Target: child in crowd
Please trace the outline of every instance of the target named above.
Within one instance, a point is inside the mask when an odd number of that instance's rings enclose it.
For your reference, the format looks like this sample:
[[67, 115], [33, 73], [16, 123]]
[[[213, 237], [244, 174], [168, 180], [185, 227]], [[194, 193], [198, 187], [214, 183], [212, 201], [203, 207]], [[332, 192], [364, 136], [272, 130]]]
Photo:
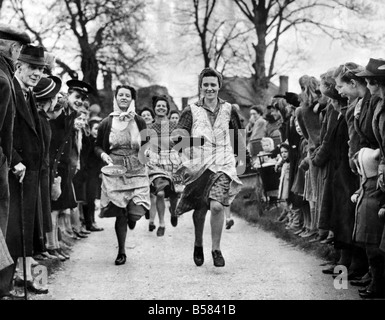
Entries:
[[289, 185], [290, 165], [289, 156], [290, 146], [284, 142], [280, 146], [280, 153], [281, 159], [277, 162], [275, 166], [275, 170], [280, 173], [279, 185], [278, 194], [278, 200], [282, 202], [283, 212], [286, 212], [288, 217], [288, 227], [292, 221], [292, 214], [290, 213], [289, 194]]
[[255, 159], [253, 161], [253, 165], [255, 168], [259, 168], [260, 176], [259, 174], [259, 179], [261, 179], [261, 185], [263, 186], [265, 197], [266, 202], [269, 202], [269, 206], [274, 204], [276, 205], [278, 193], [279, 178], [275, 170], [275, 164], [281, 160], [279, 155], [272, 159], [272, 154], [271, 154], [274, 149], [274, 142], [272, 138], [268, 137], [261, 138], [261, 143], [263, 151], [259, 152]]

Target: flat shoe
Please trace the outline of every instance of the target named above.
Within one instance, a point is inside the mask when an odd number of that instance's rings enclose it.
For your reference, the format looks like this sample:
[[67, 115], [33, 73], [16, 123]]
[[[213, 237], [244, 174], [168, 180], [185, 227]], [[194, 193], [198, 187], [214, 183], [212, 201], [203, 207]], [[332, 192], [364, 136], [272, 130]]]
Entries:
[[99, 227], [93, 226], [92, 226], [88, 228], [89, 231], [94, 232], [103, 231], [104, 229]]
[[232, 219], [231, 219], [227, 221], [226, 224], [226, 229], [230, 229], [234, 224], [234, 220]]
[[[26, 281], [27, 285], [27, 290], [33, 293], [38, 294], [46, 294], [48, 293], [48, 289], [40, 287], [38, 287], [32, 280], [28, 280]], [[15, 286], [19, 287], [23, 287], [24, 285], [24, 280], [18, 277], [18, 278], [15, 279], [14, 284]]]
[[369, 285], [371, 281], [371, 279], [368, 280], [351, 280], [350, 283], [352, 286], [362, 287], [365, 287]]
[[118, 254], [116, 259], [115, 261], [115, 265], [121, 265], [125, 264], [126, 260], [126, 254]]
[[149, 225], [149, 231], [151, 232], [156, 228], [155, 224], [150, 222]]
[[204, 258], [203, 247], [194, 246], [194, 251], [193, 258], [196, 265], [199, 266], [203, 265], [204, 261]]
[[325, 269], [322, 270], [322, 273], [332, 275], [334, 275], [334, 270], [336, 266], [332, 266], [332, 267]]
[[70, 260], [70, 257], [67, 253], [66, 254], [62, 248], [60, 248], [56, 249], [57, 252], [68, 260], [69, 258]]
[[174, 215], [172, 215], [171, 218], [171, 225], [174, 227], [176, 227], [178, 223], [178, 216]]
[[380, 299], [384, 298], [384, 294], [379, 292], [369, 291], [367, 289], [367, 291], [360, 293], [359, 294], [360, 297], [364, 299]]
[[212, 255], [215, 268], [216, 267], [224, 267], [225, 265], [225, 261], [220, 250], [214, 250], [213, 252], [212, 250]]
[[128, 226], [130, 230], [134, 230], [136, 225], [136, 221], [128, 220]]
[[165, 227], [160, 227], [162, 226], [158, 227], [157, 232], [157, 236], [161, 237], [159, 236], [164, 236], [165, 231]]

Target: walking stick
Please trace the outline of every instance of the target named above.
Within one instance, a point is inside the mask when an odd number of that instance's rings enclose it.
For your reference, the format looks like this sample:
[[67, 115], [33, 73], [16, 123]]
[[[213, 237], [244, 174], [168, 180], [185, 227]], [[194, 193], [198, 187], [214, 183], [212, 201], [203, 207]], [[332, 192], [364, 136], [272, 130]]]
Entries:
[[24, 213], [23, 194], [23, 183], [21, 180], [20, 184], [21, 192], [20, 190], [21, 199], [20, 203], [21, 221], [21, 235], [23, 262], [23, 267], [24, 287], [24, 294], [25, 300], [28, 300], [27, 289], [27, 284], [26, 265], [26, 259], [25, 240], [25, 234], [24, 217]]

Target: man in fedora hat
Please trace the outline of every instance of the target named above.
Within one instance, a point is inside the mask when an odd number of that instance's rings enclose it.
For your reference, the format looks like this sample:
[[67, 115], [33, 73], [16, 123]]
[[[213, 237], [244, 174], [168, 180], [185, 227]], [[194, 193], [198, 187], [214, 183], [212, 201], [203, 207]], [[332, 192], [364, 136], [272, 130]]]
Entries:
[[[0, 24], [0, 117], [0, 228], [5, 239], [7, 230], [9, 209], [9, 194], [8, 171], [11, 160], [13, 137], [13, 128], [16, 100], [15, 95], [15, 91], [13, 83], [14, 71], [14, 62], [18, 59], [22, 45], [28, 44], [30, 41], [28, 34], [8, 25]], [[13, 266], [8, 266], [0, 271], [0, 299], [17, 299], [17, 296], [11, 295], [11, 284], [13, 276]], [[2, 246], [0, 250], [8, 250], [6, 246]]]
[[[16, 110], [13, 139], [13, 155], [9, 174], [10, 196], [10, 212], [8, 228], [6, 239], [10, 253], [16, 263], [16, 258], [23, 256], [22, 232], [20, 226], [23, 220], [27, 278], [27, 287], [29, 291], [36, 293], [47, 293], [48, 290], [37, 287], [33, 280], [31, 272], [33, 251], [35, 221], [41, 214], [39, 206], [40, 199], [38, 190], [40, 182], [40, 174], [42, 166], [44, 147], [44, 141], [34, 95], [31, 89], [37, 85], [41, 77], [45, 65], [43, 48], [30, 45], [25, 45], [22, 49], [18, 60], [15, 64], [16, 70], [14, 81], [16, 96]], [[15, 281], [15, 285], [24, 283]]]

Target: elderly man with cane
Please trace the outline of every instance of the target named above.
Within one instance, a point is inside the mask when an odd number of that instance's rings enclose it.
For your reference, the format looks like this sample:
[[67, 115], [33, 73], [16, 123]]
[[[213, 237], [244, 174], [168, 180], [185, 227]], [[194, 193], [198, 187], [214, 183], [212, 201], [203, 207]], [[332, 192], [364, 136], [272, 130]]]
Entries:
[[[37, 85], [41, 77], [45, 64], [43, 48], [28, 45], [23, 47], [18, 60], [15, 64], [16, 69], [14, 81], [16, 96], [16, 110], [13, 139], [13, 152], [11, 166], [11, 170], [9, 174], [10, 196], [10, 214], [6, 240], [11, 256], [16, 257], [26, 257], [26, 265], [24, 273], [24, 279], [18, 275], [15, 280], [15, 286], [26, 286], [29, 292], [40, 294], [48, 293], [48, 289], [39, 287], [34, 283], [32, 275], [32, 265], [34, 230], [36, 220], [40, 215], [39, 197], [40, 175], [42, 167], [44, 151], [44, 139], [33, 93], [30, 89]], [[19, 266], [22, 260], [19, 258]]]
[[30, 38], [26, 33], [14, 27], [8, 25], [0, 24], [0, 121], [0, 231], [0, 300], [17, 300], [25, 298], [12, 291], [12, 282], [14, 270], [14, 266], [13, 262], [17, 257], [11, 257], [8, 250], [5, 240], [7, 234], [7, 230], [9, 215], [9, 196], [10, 198], [9, 188], [8, 173], [12, 158], [13, 132], [16, 97], [13, 83], [14, 71], [14, 63], [19, 57], [22, 45], [30, 43]]

